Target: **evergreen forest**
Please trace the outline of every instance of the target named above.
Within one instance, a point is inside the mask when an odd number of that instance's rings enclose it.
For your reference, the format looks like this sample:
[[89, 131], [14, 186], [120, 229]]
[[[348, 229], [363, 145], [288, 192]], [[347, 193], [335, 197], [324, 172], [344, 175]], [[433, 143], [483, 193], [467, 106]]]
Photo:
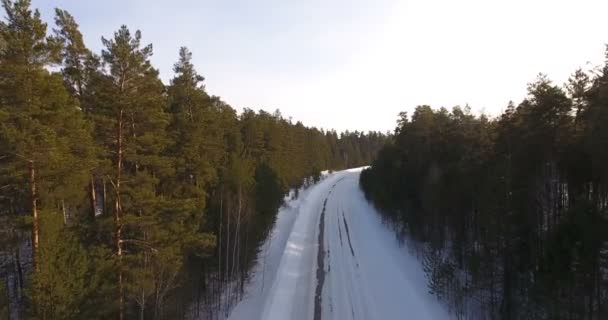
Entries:
[[175, 53], [174, 77], [164, 84], [150, 60], [154, 50], [140, 31], [123, 26], [101, 40], [104, 49], [97, 53], [88, 49], [73, 15], [58, 8], [54, 17], [44, 17], [26, 0], [2, 0], [3, 18], [0, 23], [0, 319], [160, 319], [215, 318], [227, 313], [240, 298], [261, 241], [267, 236], [287, 192], [321, 179], [321, 171], [367, 165], [388, 137], [379, 132], [339, 132], [308, 127], [283, 116], [278, 110], [273, 113], [248, 109], [238, 112], [227, 103], [206, 91], [203, 77], [192, 64], [192, 53], [185, 46]]
[[432, 293], [446, 303], [458, 319], [608, 319], [608, 49], [605, 65], [589, 70], [577, 69], [563, 86], [555, 84], [543, 73], [527, 87], [528, 93], [520, 104], [510, 103], [497, 118], [471, 114], [470, 108], [434, 109], [426, 105], [418, 106], [412, 114], [401, 113], [392, 139], [380, 152], [370, 168], [362, 172], [359, 183], [366, 195], [383, 213], [384, 218], [401, 236], [411, 238], [410, 245], [422, 260]]

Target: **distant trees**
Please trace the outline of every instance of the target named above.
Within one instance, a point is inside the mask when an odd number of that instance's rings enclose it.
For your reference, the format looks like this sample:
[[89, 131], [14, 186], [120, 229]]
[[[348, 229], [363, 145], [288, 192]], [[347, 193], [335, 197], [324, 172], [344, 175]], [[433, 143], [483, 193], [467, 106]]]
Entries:
[[0, 315], [42, 319], [175, 319], [204, 315], [211, 318], [229, 310], [243, 293], [243, 287], [261, 241], [267, 236], [286, 191], [300, 187], [304, 178], [319, 178], [321, 170], [366, 165], [385, 142], [386, 135], [374, 133], [324, 131], [287, 120], [280, 114], [246, 109], [240, 114], [219, 98], [206, 93], [202, 76], [196, 71], [188, 48], [180, 48], [171, 83], [165, 86], [150, 61], [153, 46], [144, 44], [141, 33], [122, 26], [110, 38], [102, 38], [104, 49], [98, 55], [87, 48], [74, 18], [66, 10], [55, 10], [55, 28], [50, 30], [27, 0], [1, 0], [7, 18], [0, 23], [0, 280]]
[[402, 114], [392, 142], [382, 149], [370, 168], [361, 174], [361, 185], [366, 194], [402, 232], [412, 237], [424, 258], [430, 289], [449, 304], [455, 314], [463, 318], [500, 319], [604, 319], [608, 314], [608, 162], [606, 157], [608, 148], [608, 64], [598, 73], [575, 72], [564, 88], [554, 85], [544, 74], [528, 86], [528, 96], [516, 107], [512, 102], [498, 119], [472, 115], [467, 109], [434, 110], [427, 106], [418, 106], [411, 117]]

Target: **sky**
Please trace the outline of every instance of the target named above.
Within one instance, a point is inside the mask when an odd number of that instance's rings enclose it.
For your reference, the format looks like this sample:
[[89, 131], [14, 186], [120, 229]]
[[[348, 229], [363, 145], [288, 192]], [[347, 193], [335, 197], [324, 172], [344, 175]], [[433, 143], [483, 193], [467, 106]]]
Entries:
[[97, 53], [102, 49], [101, 37], [110, 37], [123, 23], [132, 30], [141, 29], [144, 43], [152, 43], [154, 48], [153, 62], [165, 83], [169, 83], [180, 46], [187, 46], [193, 53], [196, 69], [204, 76], [207, 92], [219, 96], [237, 110], [245, 108], [273, 111], [279, 108], [284, 116], [311, 126], [339, 130], [394, 130], [399, 111], [412, 112], [417, 105], [428, 104], [437, 108], [469, 105], [474, 112], [498, 116], [510, 100], [520, 102], [526, 96], [526, 84], [532, 82], [540, 72], [545, 73], [558, 84], [563, 84], [577, 68], [590, 69], [604, 62], [605, 45], [608, 41], [608, 0], [512, 0], [506, 1], [484, 0], [225, 0], [116, 0], [94, 1], [72, 0], [32, 0], [33, 6], [40, 9], [44, 20], [52, 26], [53, 8], [59, 7], [72, 13], [80, 25], [87, 45]]

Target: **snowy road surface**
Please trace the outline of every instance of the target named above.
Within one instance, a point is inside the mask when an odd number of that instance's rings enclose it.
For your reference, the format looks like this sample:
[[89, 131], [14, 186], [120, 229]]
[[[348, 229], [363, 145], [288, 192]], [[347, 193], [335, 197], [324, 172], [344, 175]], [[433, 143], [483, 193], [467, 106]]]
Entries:
[[365, 199], [358, 186], [360, 170], [348, 170], [329, 175], [318, 184], [304, 191], [297, 200], [290, 201], [280, 210], [273, 233], [262, 248], [244, 299], [231, 311], [230, 320], [263, 319], [267, 320], [374, 319], [388, 320], [393, 319], [448, 319], [443, 308], [428, 292], [423, 271], [418, 261], [399, 245], [393, 232], [383, 225], [376, 211]]

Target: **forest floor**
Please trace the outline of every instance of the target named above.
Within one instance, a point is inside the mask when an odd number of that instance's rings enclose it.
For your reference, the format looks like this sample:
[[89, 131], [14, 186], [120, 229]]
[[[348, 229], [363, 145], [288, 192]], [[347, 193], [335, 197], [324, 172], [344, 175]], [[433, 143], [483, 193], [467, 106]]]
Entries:
[[278, 214], [274, 230], [261, 249], [244, 297], [231, 312], [229, 320], [255, 319], [273, 320], [370, 319], [417, 319], [449, 319], [446, 311], [428, 291], [425, 275], [419, 262], [397, 239], [394, 231], [382, 223], [380, 216], [366, 200], [358, 185], [360, 169], [354, 169], [329, 174], [319, 183], [303, 191], [297, 199], [288, 201]]

